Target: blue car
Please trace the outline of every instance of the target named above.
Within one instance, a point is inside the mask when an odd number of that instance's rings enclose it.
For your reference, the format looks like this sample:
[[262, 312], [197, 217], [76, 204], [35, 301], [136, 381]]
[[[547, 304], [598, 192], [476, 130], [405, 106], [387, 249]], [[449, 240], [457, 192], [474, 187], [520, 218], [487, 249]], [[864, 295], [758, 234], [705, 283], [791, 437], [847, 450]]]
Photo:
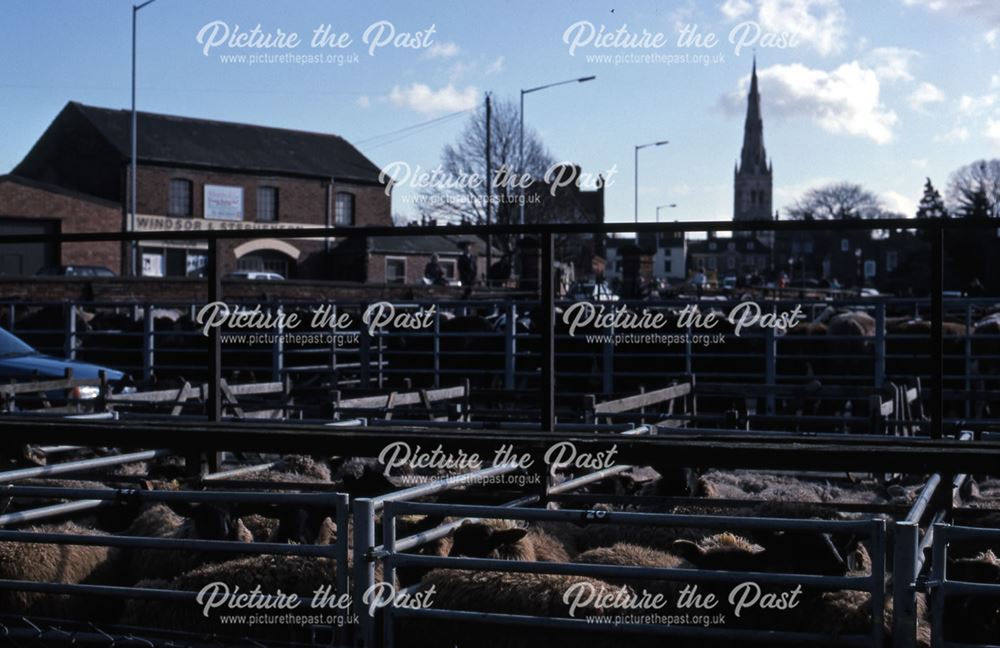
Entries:
[[[0, 383], [19, 382], [28, 382], [38, 380], [52, 380], [64, 377], [66, 369], [72, 369], [73, 378], [82, 379], [99, 378], [99, 371], [105, 370], [108, 382], [120, 381], [124, 376], [123, 372], [85, 362], [68, 359], [61, 359], [41, 353], [5, 329], [0, 328]], [[95, 398], [99, 395], [99, 388], [95, 386], [82, 386], [77, 388], [76, 398], [86, 399]]]

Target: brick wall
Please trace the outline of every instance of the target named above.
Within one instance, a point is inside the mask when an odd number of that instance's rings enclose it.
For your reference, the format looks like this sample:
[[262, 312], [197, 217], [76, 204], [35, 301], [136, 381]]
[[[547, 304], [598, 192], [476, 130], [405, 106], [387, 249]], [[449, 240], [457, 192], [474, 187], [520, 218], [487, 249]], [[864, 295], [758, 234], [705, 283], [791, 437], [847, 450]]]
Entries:
[[[244, 220], [257, 221], [257, 188], [263, 186], [277, 187], [278, 191], [278, 221], [325, 225], [327, 198], [327, 181], [319, 179], [306, 179], [277, 176], [225, 173], [165, 167], [140, 166], [138, 176], [137, 211], [143, 214], [167, 215], [169, 203], [169, 184], [171, 179], [186, 179], [192, 182], [192, 217], [204, 218], [204, 185], [209, 184], [243, 187]], [[383, 187], [335, 181], [334, 192], [346, 191], [355, 195], [355, 224], [361, 226], [387, 226], [392, 224], [390, 197], [385, 194]]]
[[[0, 181], [0, 217], [58, 220], [63, 233], [84, 232], [120, 232], [123, 218], [120, 206], [97, 199], [92, 199], [48, 189], [41, 186], [31, 186], [7, 179]], [[61, 247], [61, 265], [95, 265], [108, 267], [117, 273], [121, 273], [121, 244], [114, 242], [96, 242], [92, 243], [67, 243]]]

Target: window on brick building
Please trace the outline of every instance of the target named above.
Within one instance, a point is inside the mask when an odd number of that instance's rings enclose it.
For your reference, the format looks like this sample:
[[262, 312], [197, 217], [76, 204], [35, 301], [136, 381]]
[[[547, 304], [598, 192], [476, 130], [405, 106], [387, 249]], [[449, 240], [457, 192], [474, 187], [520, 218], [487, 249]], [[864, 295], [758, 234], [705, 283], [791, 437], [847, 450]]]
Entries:
[[355, 223], [355, 195], [345, 192], [338, 192], [335, 197], [335, 226], [353, 226]]
[[257, 188], [257, 220], [271, 222], [278, 220], [278, 190], [276, 187], [262, 186]]
[[386, 257], [385, 275], [386, 283], [397, 284], [401, 284], [406, 282], [406, 258], [401, 258]]
[[184, 179], [171, 179], [169, 184], [168, 213], [171, 216], [192, 216], [192, 185], [191, 181]]

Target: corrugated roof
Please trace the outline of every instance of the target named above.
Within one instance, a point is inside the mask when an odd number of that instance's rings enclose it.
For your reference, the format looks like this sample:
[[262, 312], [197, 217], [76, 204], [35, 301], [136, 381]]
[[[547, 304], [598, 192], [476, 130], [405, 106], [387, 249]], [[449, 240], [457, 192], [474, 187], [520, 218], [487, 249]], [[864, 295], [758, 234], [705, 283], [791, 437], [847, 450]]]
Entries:
[[[320, 177], [379, 183], [379, 168], [346, 140], [337, 135], [221, 121], [139, 112], [137, 150], [141, 161]], [[128, 158], [130, 147], [130, 112], [69, 102], [87, 118], [124, 158]]]

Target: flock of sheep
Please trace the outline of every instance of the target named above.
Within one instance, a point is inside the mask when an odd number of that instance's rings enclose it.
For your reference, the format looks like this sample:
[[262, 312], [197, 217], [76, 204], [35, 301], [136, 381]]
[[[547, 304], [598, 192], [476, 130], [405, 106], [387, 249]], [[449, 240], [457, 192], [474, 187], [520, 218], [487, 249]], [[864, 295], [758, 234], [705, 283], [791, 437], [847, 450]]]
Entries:
[[[719, 530], [628, 525], [609, 522], [520, 522], [485, 519], [465, 522], [450, 535], [424, 544], [415, 551], [425, 555], [614, 566], [844, 576], [870, 576], [872, 563], [867, 542], [839, 533]], [[410, 592], [432, 592], [432, 608], [472, 612], [597, 620], [585, 629], [502, 627], [471, 619], [459, 621], [415, 617], [400, 620], [395, 639], [399, 646], [566, 646], [577, 643], [619, 645], [626, 629], [612, 624], [623, 611], [595, 596], [586, 600], [569, 598], [566, 591], [617, 592], [620, 597], [660, 596], [665, 603], [654, 611], [665, 617], [685, 613], [677, 604], [685, 581], [442, 569], [399, 569], [395, 585]], [[33, 543], [0, 542], [0, 579], [117, 586], [196, 592], [216, 581], [248, 591], [259, 584], [263, 592], [308, 593], [333, 583], [340, 565], [330, 556], [240, 555], [239, 551], [214, 552]], [[96, 510], [87, 516], [23, 529], [58, 533], [329, 545], [344, 532], [353, 545], [353, 529], [337, 529], [332, 510], [277, 509], [131, 502]], [[836, 513], [836, 503], [887, 504], [906, 510], [921, 483], [885, 487], [878, 482], [762, 473], [707, 471], [697, 479], [697, 504], [616, 507], [641, 512], [860, 520], [864, 515]], [[257, 640], [309, 640], [302, 627], [275, 625], [246, 628], [221, 627], [192, 601], [59, 595], [0, 590], [0, 612], [43, 618], [88, 621], [100, 627], [122, 626], [202, 633], [247, 634]], [[793, 609], [746, 608], [738, 618], [728, 609], [713, 638], [674, 638], [670, 646], [756, 645], [725, 638], [725, 630], [777, 630], [838, 636], [871, 633], [874, 617], [868, 592], [823, 590], [801, 587]], [[289, 456], [255, 477], [259, 491], [295, 484], [364, 496], [381, 494], [393, 488], [372, 461]], [[955, 596], [947, 605], [949, 641], [994, 642], [1000, 637], [1000, 600]], [[949, 577], [1000, 585], [1000, 540], [993, 544], [965, 543], [951, 547]], [[645, 468], [591, 489], [596, 502], [602, 492], [664, 494], [655, 473]], [[140, 475], [148, 489], [178, 489], [177, 464], [160, 460], [118, 469], [118, 474]], [[1000, 499], [1000, 486], [985, 480], [972, 493], [969, 507], [991, 510]], [[454, 520], [406, 515], [397, 521], [399, 538]], [[918, 645], [929, 645], [929, 624], [925, 596], [918, 595]], [[734, 583], [699, 583], [698, 594], [725, 600]], [[44, 484], [77, 487], [118, 486], [112, 473], [98, 482], [47, 480]], [[50, 502], [0, 497], [0, 511], [30, 508]], [[740, 511], [712, 505], [716, 498], [753, 500]], [[892, 599], [887, 595], [884, 613], [885, 638], [891, 638]], [[976, 523], [1000, 529], [1000, 514], [987, 512]], [[634, 636], [628, 644], [662, 643], [662, 639]], [[764, 585], [764, 592], [788, 588]], [[382, 563], [377, 564], [376, 578], [382, 579]]]

